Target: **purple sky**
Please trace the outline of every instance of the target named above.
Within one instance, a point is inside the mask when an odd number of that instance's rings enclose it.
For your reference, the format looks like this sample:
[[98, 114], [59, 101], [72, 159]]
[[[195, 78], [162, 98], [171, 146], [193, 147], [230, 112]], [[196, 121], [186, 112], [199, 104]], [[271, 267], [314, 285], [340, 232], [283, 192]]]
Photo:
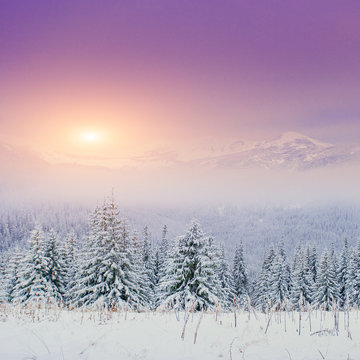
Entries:
[[[91, 126], [106, 126], [127, 133], [127, 147], [141, 147], [140, 143], [150, 146], [160, 146], [172, 140], [187, 142], [188, 136], [251, 137], [255, 138], [271, 136], [283, 131], [294, 130], [328, 141], [341, 142], [353, 142], [360, 138], [360, 1], [306, 0], [287, 1], [239, 0], [101, 0], [62, 1], [40, 0], [32, 1], [0, 0], [0, 139], [31, 145], [43, 142], [42, 150], [56, 143], [56, 150], [66, 147], [66, 142], [61, 143], [60, 134], [75, 121], [84, 124], [89, 113], [104, 114], [95, 119], [90, 119]], [[29, 130], [39, 133], [41, 137], [29, 136]], [[57, 134], [56, 142], [50, 133], [55, 129]], [[49, 141], [38, 140], [48, 134]], [[111, 117], [107, 112], [111, 108]]]

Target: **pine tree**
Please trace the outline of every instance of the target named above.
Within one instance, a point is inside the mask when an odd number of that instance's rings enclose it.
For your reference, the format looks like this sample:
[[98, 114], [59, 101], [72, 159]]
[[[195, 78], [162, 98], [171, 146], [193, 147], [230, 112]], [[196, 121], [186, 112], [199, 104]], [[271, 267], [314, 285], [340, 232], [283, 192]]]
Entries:
[[248, 298], [248, 289], [249, 285], [246, 267], [245, 265], [244, 256], [243, 246], [242, 242], [237, 244], [233, 263], [233, 271], [232, 276], [234, 287], [234, 293], [237, 298], [237, 304], [242, 306], [246, 305], [248, 301], [247, 296]]
[[158, 307], [161, 305], [167, 295], [166, 285], [168, 282], [168, 274], [173, 264], [175, 257], [175, 252], [176, 250], [174, 244], [168, 240], [168, 230], [166, 225], [164, 225], [160, 245], [157, 251], [158, 255], [158, 272], [158, 282], [155, 291], [155, 306]]
[[145, 269], [145, 275], [147, 279], [149, 287], [148, 300], [151, 304], [154, 300], [155, 292], [155, 284], [156, 282], [154, 261], [152, 252], [151, 241], [151, 235], [149, 230], [146, 225], [143, 232], [142, 255], [142, 259], [143, 265]]
[[9, 257], [8, 253], [4, 252], [0, 253], [0, 303], [8, 302], [8, 290], [7, 271], [7, 265], [5, 265], [9, 263]]
[[105, 203], [103, 208], [102, 219], [98, 231], [102, 234], [100, 238], [102, 246], [100, 252], [101, 259], [97, 276], [98, 278], [93, 290], [97, 301], [99, 301], [108, 307], [117, 307], [127, 301], [127, 296], [125, 286], [127, 280], [124, 270], [128, 265], [128, 261], [125, 250], [124, 245], [121, 240], [121, 235], [123, 231], [121, 222], [118, 217], [119, 213], [113, 199], [109, 203]]
[[232, 303], [233, 296], [233, 292], [231, 280], [231, 277], [228, 266], [225, 256], [225, 252], [222, 252], [220, 248], [217, 246], [213, 237], [211, 236], [205, 238], [206, 242], [206, 246], [204, 249], [204, 253], [207, 257], [206, 260], [208, 264], [211, 268], [216, 274], [213, 280], [214, 284], [213, 283], [214, 293], [217, 298], [217, 304], [224, 308], [228, 308]]
[[44, 303], [55, 302], [58, 300], [53, 287], [48, 281], [47, 276], [49, 270], [47, 261], [44, 256], [44, 234], [42, 229], [38, 223], [31, 233], [29, 242], [30, 244], [30, 248], [26, 254], [19, 273], [18, 281], [16, 282], [13, 294], [15, 302], [24, 303], [32, 302], [33, 303]]
[[340, 303], [342, 307], [343, 307], [349, 298], [350, 294], [349, 290], [350, 286], [349, 268], [350, 264], [350, 259], [349, 252], [348, 243], [347, 239], [345, 239], [343, 248], [340, 257], [338, 272], [337, 272], [339, 288], [340, 298]]
[[290, 267], [287, 262], [286, 255], [285, 251], [282, 244], [281, 244], [277, 255], [275, 256], [269, 279], [270, 284], [269, 293], [269, 299], [272, 305], [279, 303], [281, 307], [290, 299], [291, 283]]
[[[329, 259], [336, 273], [337, 273], [338, 266], [338, 262], [337, 255], [335, 249], [334, 243], [332, 243], [331, 246], [329, 257]], [[336, 282], [337, 280], [339, 278], [336, 278]]]
[[123, 233], [124, 243], [128, 243], [126, 249], [126, 253], [129, 264], [127, 272], [129, 296], [128, 298], [129, 302], [133, 307], [140, 308], [153, 305], [152, 290], [151, 290], [146, 270], [144, 266], [142, 248], [136, 232], [131, 236], [128, 230], [129, 226], [127, 220], [123, 220], [123, 227], [124, 231]]
[[159, 285], [160, 279], [160, 254], [158, 246], [155, 250], [155, 251], [153, 254], [153, 259], [152, 259], [154, 275], [154, 300], [156, 300], [157, 289]]
[[222, 302], [225, 308], [230, 308], [233, 304], [233, 300], [235, 292], [234, 288], [233, 279], [231, 275], [229, 267], [228, 262], [225, 255], [225, 250], [223, 246], [220, 247], [218, 258], [218, 276], [220, 284], [222, 291]]
[[272, 271], [273, 263], [276, 257], [276, 253], [272, 245], [269, 251], [265, 253], [262, 268], [260, 273], [256, 281], [256, 285], [253, 298], [255, 303], [256, 308], [260, 310], [265, 311], [270, 304], [271, 299], [270, 288], [270, 278], [272, 275]]
[[17, 247], [15, 247], [12, 252], [9, 258], [9, 261], [5, 270], [5, 274], [4, 291], [3, 295], [6, 302], [14, 302], [15, 298], [15, 285], [21, 281], [20, 274], [21, 266], [24, 255], [23, 256], [24, 250], [21, 250]]
[[317, 305], [321, 307], [325, 310], [331, 310], [332, 306], [336, 304], [339, 299], [339, 293], [336, 278], [336, 273], [334, 268], [334, 264], [331, 258], [326, 250], [325, 250], [322, 256], [320, 263], [317, 279], [315, 286], [315, 296], [314, 300]]
[[307, 252], [308, 256], [307, 254], [309, 265], [310, 271], [312, 275], [313, 279], [314, 284], [315, 283], [317, 278], [317, 261], [318, 263], [317, 256], [317, 252], [315, 247], [311, 248], [313, 249], [308, 248]]
[[112, 198], [109, 202], [105, 202], [101, 209], [97, 208], [91, 219], [90, 225], [91, 230], [85, 250], [84, 262], [81, 266], [78, 278], [76, 280], [77, 284], [74, 290], [75, 295], [74, 300], [77, 306], [88, 305], [96, 303], [110, 308], [128, 306], [133, 307], [146, 306], [146, 293], [144, 290], [146, 286], [146, 281], [144, 278], [144, 267], [141, 262], [139, 245], [131, 238], [127, 219], [119, 219], [119, 212]]
[[312, 299], [313, 285], [313, 278], [312, 273], [309, 266], [309, 260], [307, 255], [301, 246], [298, 246], [295, 253], [294, 260], [292, 276], [291, 281], [292, 279], [291, 300], [293, 306], [297, 309], [311, 303]]
[[348, 291], [349, 301], [351, 306], [360, 306], [360, 240], [355, 249], [351, 252], [350, 256], [348, 276]]
[[172, 306], [179, 309], [183, 309], [192, 308], [196, 310], [207, 309], [211, 309], [215, 307], [218, 301], [217, 295], [219, 292], [219, 280], [217, 276], [216, 267], [211, 258], [209, 252], [209, 243], [208, 239], [204, 237], [203, 231], [198, 223], [193, 221], [185, 235], [179, 238], [173, 259], [173, 263], [168, 272], [166, 279], [163, 283], [164, 289], [164, 298], [162, 304], [164, 306]]
[[47, 239], [44, 243], [44, 259], [46, 263], [46, 271], [45, 275], [46, 279], [53, 289], [53, 293], [57, 301], [63, 302], [63, 298], [65, 293], [66, 265], [64, 264], [62, 255], [60, 249], [59, 243], [56, 232], [51, 229]]
[[[198, 279], [194, 283], [198, 285], [198, 294], [204, 298], [208, 303], [197, 308], [199, 310], [202, 308], [206, 309], [208, 308], [212, 308], [219, 305], [223, 307], [228, 307], [227, 298], [227, 293], [230, 289], [225, 288], [219, 277], [220, 261], [220, 251], [215, 242], [213, 236], [204, 237], [204, 246], [198, 256], [199, 262], [195, 275]], [[226, 282], [223, 283], [227, 286]]]
[[75, 276], [74, 280], [69, 285], [71, 292], [69, 295], [70, 300], [74, 305], [79, 307], [93, 304], [98, 299], [94, 294], [94, 289], [98, 282], [98, 276], [101, 259], [99, 255], [101, 251], [101, 232], [100, 223], [102, 215], [102, 210], [98, 205], [89, 217], [89, 225], [90, 231], [85, 242], [83, 244], [80, 259], [78, 265], [78, 272]]
[[168, 239], [168, 230], [166, 225], [164, 225], [162, 233], [161, 244], [160, 242], [159, 253], [159, 277], [160, 279], [165, 276], [166, 272], [167, 264], [170, 252], [170, 245]]
[[75, 285], [75, 277], [79, 270], [77, 242], [75, 233], [72, 230], [65, 238], [63, 246], [60, 249], [62, 260], [65, 265], [65, 299], [67, 304], [71, 304], [72, 296], [73, 292], [73, 288]]

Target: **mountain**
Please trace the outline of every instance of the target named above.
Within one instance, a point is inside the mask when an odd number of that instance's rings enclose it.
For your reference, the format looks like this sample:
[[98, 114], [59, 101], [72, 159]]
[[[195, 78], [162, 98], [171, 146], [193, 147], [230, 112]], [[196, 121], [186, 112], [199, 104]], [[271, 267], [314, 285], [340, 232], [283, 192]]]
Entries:
[[54, 174], [56, 178], [59, 174], [69, 173], [69, 177], [73, 178], [79, 176], [92, 174], [111, 176], [115, 174], [142, 171], [148, 169], [189, 168], [208, 169], [280, 169], [304, 170], [328, 167], [332, 165], [355, 164], [360, 164], [360, 145], [351, 145], [343, 146], [326, 143], [296, 132], [286, 132], [271, 140], [257, 141], [240, 140], [224, 143], [217, 139], [207, 139], [199, 145], [182, 150], [161, 148], [149, 151], [139, 156], [130, 157], [124, 162], [118, 165], [118, 169], [110, 169], [106, 167], [84, 165], [73, 163], [52, 164], [34, 153], [5, 144], [0, 144], [0, 160], [2, 173], [9, 175], [13, 174], [29, 176]]
[[[102, 198], [114, 188], [122, 203], [133, 204], [153, 203], [162, 204], [175, 203], [205, 203], [221, 201], [236, 203], [273, 201], [298, 202], [319, 200], [331, 198], [340, 199], [360, 199], [360, 192], [357, 181], [360, 173], [360, 146], [341, 146], [325, 143], [297, 133], [285, 133], [274, 139], [263, 141], [248, 141], [242, 140], [223, 143], [219, 141], [204, 143], [195, 148], [188, 147], [187, 153], [174, 149], [159, 149], [129, 158], [117, 168], [83, 165], [75, 163], [52, 163], [31, 152], [6, 145], [0, 145], [0, 199], [10, 201], [45, 201], [49, 199], [91, 202]], [[304, 171], [310, 169], [316, 169], [321, 171]]]
[[336, 164], [343, 164], [353, 162], [360, 162], [360, 146], [338, 146], [331, 144], [322, 142], [302, 134], [294, 132], [287, 132], [274, 139], [270, 140], [255, 142], [250, 142], [242, 141], [231, 143], [230, 145], [221, 147], [221, 151], [214, 150], [212, 155], [196, 158], [190, 161], [191, 165], [212, 168], [242, 168], [289, 169], [304, 170], [318, 168]]

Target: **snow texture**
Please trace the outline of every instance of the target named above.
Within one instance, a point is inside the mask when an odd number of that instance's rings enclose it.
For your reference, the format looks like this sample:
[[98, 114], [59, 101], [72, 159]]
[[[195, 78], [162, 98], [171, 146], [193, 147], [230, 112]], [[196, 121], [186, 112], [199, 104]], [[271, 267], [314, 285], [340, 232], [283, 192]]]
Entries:
[[[175, 312], [159, 313], [137, 313], [115, 312], [111, 313], [74, 311], [70, 312], [57, 309], [51, 311], [37, 310], [30, 311], [26, 314], [18, 308], [2, 308], [0, 327], [0, 358], [8, 360], [34, 359], [41, 360], [65, 359], [112, 360], [142, 359], [153, 360], [194, 360], [236, 359], [259, 360], [286, 360], [290, 359], [303, 360], [317, 360], [360, 359], [360, 323], [358, 311], [349, 313], [350, 324], [348, 331], [346, 313], [339, 313], [339, 332], [334, 331], [334, 313], [315, 311], [311, 313], [311, 324], [309, 320], [309, 313], [302, 313], [301, 335], [299, 335], [299, 314], [279, 312], [268, 315], [257, 313], [237, 312], [237, 328], [234, 327], [234, 315], [230, 313], [198, 313], [192, 314], [178, 313], [178, 320]], [[188, 319], [184, 332], [185, 318]]]

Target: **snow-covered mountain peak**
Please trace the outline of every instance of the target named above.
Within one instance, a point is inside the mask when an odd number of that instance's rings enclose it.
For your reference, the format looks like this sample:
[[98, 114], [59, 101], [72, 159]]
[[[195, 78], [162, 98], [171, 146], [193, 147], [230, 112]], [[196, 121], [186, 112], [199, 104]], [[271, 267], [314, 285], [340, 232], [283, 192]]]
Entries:
[[315, 145], [319, 147], [326, 148], [332, 147], [333, 145], [332, 144], [319, 141], [303, 134], [296, 132], [288, 131], [290, 132], [285, 132], [278, 137], [272, 140], [264, 142], [266, 144], [278, 146], [282, 146], [290, 144], [293, 145], [298, 144], [310, 144]]
[[323, 167], [335, 164], [342, 164], [360, 160], [360, 150], [355, 147], [344, 149], [344, 148], [320, 141], [299, 133], [290, 131], [282, 134], [274, 139], [255, 142], [250, 142], [244, 141], [234, 142], [229, 146], [223, 147], [223, 152], [219, 154], [210, 154], [202, 159], [198, 158], [197, 165], [216, 168], [250, 168], [254, 167], [267, 169], [276, 168], [301, 169], [302, 170]]

